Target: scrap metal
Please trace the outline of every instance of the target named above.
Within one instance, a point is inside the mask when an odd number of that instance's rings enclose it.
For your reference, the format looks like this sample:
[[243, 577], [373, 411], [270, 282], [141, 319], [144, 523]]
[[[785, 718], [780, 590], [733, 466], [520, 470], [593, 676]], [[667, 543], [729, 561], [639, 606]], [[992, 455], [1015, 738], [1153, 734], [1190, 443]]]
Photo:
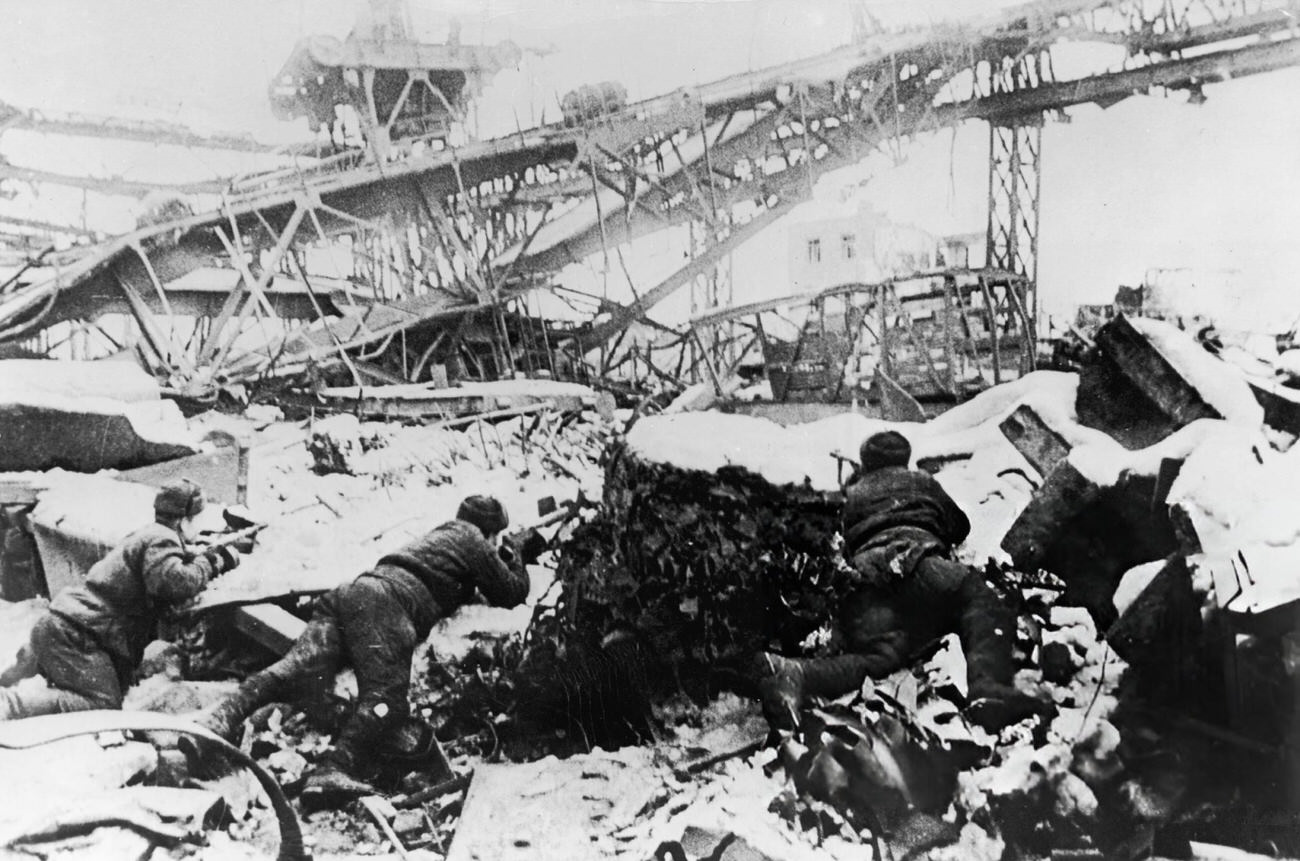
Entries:
[[[507, 61], [509, 50], [414, 43], [390, 19], [369, 37], [346, 41], [327, 67], [399, 71], [405, 80], [391, 105], [369, 104], [367, 145], [304, 165], [225, 181], [212, 209], [114, 237], [62, 270], [40, 272], [0, 298], [0, 341], [25, 342], [57, 322], [98, 317], [93, 297], [139, 294], [129, 311], [143, 331], [170, 329], [155, 322], [186, 272], [218, 264], [240, 275], [217, 314], [208, 308], [189, 343], [155, 344], [148, 359], [156, 372], [191, 390], [316, 367], [360, 351], [394, 351], [406, 376], [479, 349], [472, 372], [487, 377], [512, 375], [529, 336], [504, 318], [506, 309], [525, 319], [529, 291], [551, 287], [563, 266], [673, 225], [693, 224], [692, 260], [625, 306], [605, 307], [561, 338], [575, 357], [608, 343], [682, 287], [710, 277], [725, 257], [807, 198], [817, 178], [880, 149], [899, 155], [908, 138], [975, 119], [990, 122], [989, 263], [1029, 278], [1024, 309], [1034, 323], [1041, 133], [1043, 120], [1081, 103], [1109, 104], [1157, 88], [1186, 91], [1195, 102], [1208, 84], [1300, 64], [1300, 42], [1291, 23], [1300, 6], [1296, 0], [1205, 0], [1174, 6], [1147, 0], [1063, 0], [1025, 4], [974, 24], [870, 35], [819, 56], [684, 89], [572, 122], [540, 126], [497, 139], [452, 145], [440, 129], [409, 136], [395, 126], [412, 92], [430, 82], [431, 69], [467, 64], [482, 78]], [[286, 273], [316, 292], [307, 250], [342, 256], [351, 269], [347, 309], [323, 307], [306, 327], [268, 314], [268, 284]], [[1057, 45], [1086, 40], [1125, 46], [1123, 66], [1067, 80], [1057, 77], [1052, 60]], [[395, 336], [423, 328], [431, 333], [416, 346], [395, 342]], [[245, 337], [255, 324], [271, 332], [258, 346]], [[160, 290], [137, 258], [136, 248], [153, 264]], [[375, 75], [363, 76], [365, 98], [374, 101]], [[449, 97], [441, 108], [454, 121], [460, 103]], [[28, 180], [58, 184], [66, 178], [27, 173]], [[721, 363], [707, 352], [696, 374]], [[320, 65], [320, 45], [301, 47]]]

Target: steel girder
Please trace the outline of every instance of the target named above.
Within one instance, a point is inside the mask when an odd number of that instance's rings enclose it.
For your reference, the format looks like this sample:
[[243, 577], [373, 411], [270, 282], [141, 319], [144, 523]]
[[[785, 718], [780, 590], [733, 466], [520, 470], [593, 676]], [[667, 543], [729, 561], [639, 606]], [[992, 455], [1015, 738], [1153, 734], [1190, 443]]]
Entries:
[[[583, 127], [548, 126], [495, 140], [380, 164], [350, 152], [303, 169], [256, 176], [230, 184], [218, 210], [161, 225], [150, 225], [106, 244], [46, 281], [0, 295], [0, 339], [22, 338], [59, 313], [51, 308], [70, 298], [122, 292], [116, 280], [122, 272], [145, 306], [162, 312], [161, 294], [133, 249], [142, 248], [164, 289], [172, 275], [167, 261], [188, 256], [248, 271], [212, 328], [267, 311], [252, 286], [270, 269], [296, 277], [303, 253], [344, 237], [354, 259], [353, 278], [390, 303], [416, 308], [349, 333], [357, 344], [371, 344], [421, 320], [486, 312], [549, 280], [558, 269], [595, 251], [676, 224], [695, 222], [704, 241], [690, 265], [588, 328], [582, 341], [595, 344], [629, 324], [804, 199], [819, 176], [918, 134], [975, 118], [995, 122], [990, 178], [998, 196], [996, 221], [990, 221], [990, 250], [1004, 266], [1032, 275], [1036, 256], [1038, 179], [1042, 113], [1092, 101], [1105, 104], [1157, 87], [1187, 88], [1300, 63], [1300, 51], [1290, 24], [1296, 0], [1217, 0], [1064, 2], [1028, 4], [975, 27], [885, 35], [808, 60], [727, 79], [632, 105], [626, 112]], [[1083, 38], [1124, 44], [1130, 57], [1123, 68], [1068, 81], [1053, 80], [1050, 49], [1058, 40]], [[222, 357], [225, 343], [202, 347], [193, 359]], [[1251, 44], [1228, 41], [1254, 35]]]

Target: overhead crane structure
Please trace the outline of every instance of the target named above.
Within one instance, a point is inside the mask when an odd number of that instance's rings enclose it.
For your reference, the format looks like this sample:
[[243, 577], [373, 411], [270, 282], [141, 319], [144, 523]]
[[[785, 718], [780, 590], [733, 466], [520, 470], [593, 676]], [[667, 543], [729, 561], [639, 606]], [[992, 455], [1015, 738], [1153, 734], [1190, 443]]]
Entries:
[[[576, 125], [550, 124], [460, 146], [429, 138], [425, 147], [367, 145], [297, 161], [288, 168], [192, 189], [207, 207], [87, 247], [55, 269], [36, 267], [0, 289], [0, 343], [40, 345], [34, 337], [58, 322], [91, 327], [102, 308], [127, 309], [137, 324], [144, 359], [180, 387], [199, 391], [230, 380], [291, 373], [340, 357], [361, 383], [378, 355], [396, 356], [379, 377], [415, 380], [437, 363], [468, 358], [484, 376], [509, 376], [551, 332], [527, 323], [531, 291], [556, 288], [559, 270], [669, 227], [691, 225], [690, 260], [624, 305], [594, 296], [591, 319], [560, 334], [573, 362], [613, 342], [673, 292], [713, 277], [728, 255], [810, 197], [816, 181], [828, 172], [860, 162], [874, 151], [898, 151], [918, 135], [978, 119], [989, 125], [987, 266], [1025, 279], [1029, 337], [1035, 324], [1042, 124], [1078, 104], [1108, 105], [1158, 88], [1186, 91], [1194, 101], [1206, 85], [1298, 65], [1297, 0], [1041, 0], [971, 23], [868, 35], [822, 55], [669, 93]], [[1100, 42], [1122, 47], [1123, 63], [1069, 79], [1056, 76], [1055, 53], [1068, 42]], [[0, 163], [0, 174], [54, 184], [86, 182]], [[345, 256], [347, 273], [330, 281], [313, 268], [315, 258]], [[699, 358], [704, 368], [725, 358], [724, 339], [712, 339]], [[7, 125], [39, 128], [44, 118], [9, 109]], [[62, 118], [65, 133], [85, 132], [85, 124]], [[370, 136], [391, 132], [392, 123], [371, 123]], [[545, 344], [552, 371], [560, 343]], [[201, 303], [192, 287], [197, 281], [209, 286]], [[178, 330], [177, 315], [195, 322]]]

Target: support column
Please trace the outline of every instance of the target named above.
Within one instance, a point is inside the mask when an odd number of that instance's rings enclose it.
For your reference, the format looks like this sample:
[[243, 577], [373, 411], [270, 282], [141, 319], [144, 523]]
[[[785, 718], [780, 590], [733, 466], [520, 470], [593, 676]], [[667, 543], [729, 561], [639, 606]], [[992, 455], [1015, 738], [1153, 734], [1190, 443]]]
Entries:
[[986, 265], [1022, 275], [1028, 280], [1024, 304], [1033, 329], [1037, 328], [1037, 288], [1039, 213], [1043, 117], [1040, 113], [1005, 123], [990, 123], [988, 210], [986, 241]]

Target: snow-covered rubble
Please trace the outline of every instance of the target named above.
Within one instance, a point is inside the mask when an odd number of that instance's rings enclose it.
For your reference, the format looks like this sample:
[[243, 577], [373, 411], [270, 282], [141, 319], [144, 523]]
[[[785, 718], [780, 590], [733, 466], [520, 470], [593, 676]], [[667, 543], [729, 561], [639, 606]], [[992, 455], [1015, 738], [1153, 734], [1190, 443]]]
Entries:
[[1072, 443], [1119, 449], [1105, 434], [1075, 423], [1073, 404], [1077, 387], [1076, 375], [1057, 372], [1036, 372], [1004, 386], [995, 387], [925, 423], [889, 422], [849, 413], [801, 425], [783, 426], [767, 419], [713, 412], [682, 413], [641, 419], [627, 434], [628, 449], [645, 460], [711, 473], [725, 466], [741, 467], [776, 485], [806, 485], [818, 491], [835, 492], [849, 475], [836, 456], [856, 461], [861, 442], [872, 433], [891, 429], [901, 431], [913, 445], [913, 463], [934, 459], [942, 464], [935, 477], [972, 518], [971, 536], [959, 552], [963, 561], [981, 565], [988, 558], [1003, 559], [1000, 540], [1032, 495], [1034, 470], [998, 428], [1001, 422], [1023, 404], [1033, 407]]
[[157, 383], [131, 362], [65, 362], [22, 360], [0, 361], [0, 470], [13, 471], [66, 467], [86, 471], [148, 464], [192, 453], [199, 449], [199, 437], [190, 431], [176, 403], [162, 399]]
[[1263, 421], [1263, 409], [1253, 396], [1241, 374], [1233, 367], [1212, 355], [1186, 333], [1169, 323], [1153, 319], [1135, 317], [1128, 320], [1137, 332], [1144, 336], [1184, 379], [1228, 422], [1256, 429]]
[[[735, 558], [776, 529], [758, 510], [785, 513], [785, 493], [833, 534], [838, 493], [865, 436], [892, 427], [910, 438], [915, 456], [970, 515], [973, 532], [957, 554], [989, 576], [1019, 612], [1016, 687], [1055, 707], [1054, 717], [1032, 717], [993, 736], [966, 721], [965, 660], [955, 636], [922, 663], [838, 700], [810, 702], [803, 732], [781, 749], [747, 753], [695, 771], [688, 764], [757, 717], [754, 705], [726, 696], [727, 717], [651, 746], [481, 768], [464, 803], [465, 820], [448, 857], [650, 857], [667, 844], [692, 857], [868, 859], [887, 841], [896, 857], [968, 858], [1037, 857], [1056, 851], [1111, 851], [1111, 830], [1169, 821], [1185, 789], [1164, 793], [1160, 782], [1183, 766], [1148, 766], [1168, 754], [1163, 724], [1146, 713], [1171, 706], [1149, 687], [1196, 664], [1188, 696], [1210, 700], [1205, 653], [1218, 672], [1224, 656], [1165, 628], [1181, 609], [1158, 600], [1171, 579], [1186, 578], [1209, 632], [1227, 610], [1236, 620], [1300, 601], [1300, 511], [1289, 500], [1300, 479], [1300, 454], [1279, 431], [1263, 428], [1263, 413], [1240, 374], [1168, 324], [1134, 320], [1131, 326], [1220, 418], [1158, 417], [1131, 451], [1101, 429], [1080, 424], [1080, 399], [1097, 398], [1071, 373], [1037, 372], [991, 390], [925, 423], [889, 423], [850, 413], [795, 427], [719, 412], [677, 412], [638, 419], [611, 460], [628, 453], [639, 463], [605, 486], [598, 460], [613, 426], [588, 418], [573, 425], [529, 415], [456, 429], [369, 423], [344, 415], [304, 425], [261, 418], [252, 433], [250, 508], [270, 524], [242, 566], [219, 580], [202, 599], [207, 607], [330, 588], [356, 576], [387, 551], [451, 516], [466, 493], [492, 493], [503, 500], [516, 526], [535, 519], [539, 499], [602, 498], [651, 511], [648, 520], [626, 519], [611, 539], [664, 567], [686, 550], [637, 543], [685, 535]], [[437, 626], [416, 663], [415, 703], [440, 718], [456, 710], [445, 697], [465, 696], [475, 713], [445, 724], [466, 735], [446, 743], [458, 769], [479, 751], [513, 750], [509, 670], [529, 620], [570, 610], [552, 591], [550, 567], [536, 565], [528, 605], [510, 611], [474, 606]], [[1055, 524], [1058, 532], [1082, 529], [1098, 507], [1163, 526], [1171, 535], [1158, 551], [1137, 550], [1099, 588], [1117, 615], [1151, 613], [1136, 635], [1121, 640], [1106, 615], [1069, 605], [1072, 584], [1037, 569], [1012, 570], [1002, 540], [1059, 474], [1071, 469], [1082, 489]], [[50, 483], [38, 515], [105, 540], [138, 525], [148, 495], [118, 482], [110, 512], [89, 503], [88, 479]], [[256, 737], [291, 783], [326, 742], [278, 719]], [[637, 590], [647, 577], [619, 576], [599, 541], [572, 548], [593, 605], [598, 591]], [[1031, 462], [1001, 428], [1022, 407], [1050, 431], [1058, 453]], [[1080, 545], [1080, 567], [1100, 569], [1121, 535], [1097, 519]], [[708, 600], [673, 592], [664, 604], [686, 632], [703, 617]], [[190, 702], [167, 679], [134, 688], [135, 703]], [[441, 834], [448, 834], [459, 801], [439, 809]], [[950, 781], [946, 794], [924, 789], [918, 774]], [[1294, 681], [1294, 643], [1279, 672]], [[889, 821], [873, 829], [859, 805]], [[808, 616], [829, 608], [809, 603], [795, 608]], [[532, 750], [561, 743], [548, 734]], [[1089, 403], [1093, 416], [1113, 405]], [[529, 638], [551, 636], [536, 625]]]
[[41, 396], [64, 398], [80, 403], [85, 399], [103, 398], [124, 403], [139, 403], [160, 400], [161, 395], [157, 381], [135, 363], [128, 361], [61, 361], [10, 359], [0, 362], [0, 402], [20, 397]]
[[[351, 580], [386, 553], [452, 517], [464, 496], [477, 493], [499, 497], [510, 516], [512, 530], [539, 519], [538, 502], [550, 498], [559, 503], [579, 497], [598, 498], [601, 478], [595, 460], [604, 426], [582, 422], [561, 430], [528, 416], [462, 430], [359, 422], [342, 415], [316, 424], [313, 437], [290, 425], [271, 425], [255, 439], [250, 470], [250, 508], [269, 524], [241, 566], [213, 583], [200, 599], [201, 606], [246, 602], [279, 594], [324, 591]], [[318, 462], [308, 448], [311, 440], [327, 437], [348, 471], [319, 472]]]

